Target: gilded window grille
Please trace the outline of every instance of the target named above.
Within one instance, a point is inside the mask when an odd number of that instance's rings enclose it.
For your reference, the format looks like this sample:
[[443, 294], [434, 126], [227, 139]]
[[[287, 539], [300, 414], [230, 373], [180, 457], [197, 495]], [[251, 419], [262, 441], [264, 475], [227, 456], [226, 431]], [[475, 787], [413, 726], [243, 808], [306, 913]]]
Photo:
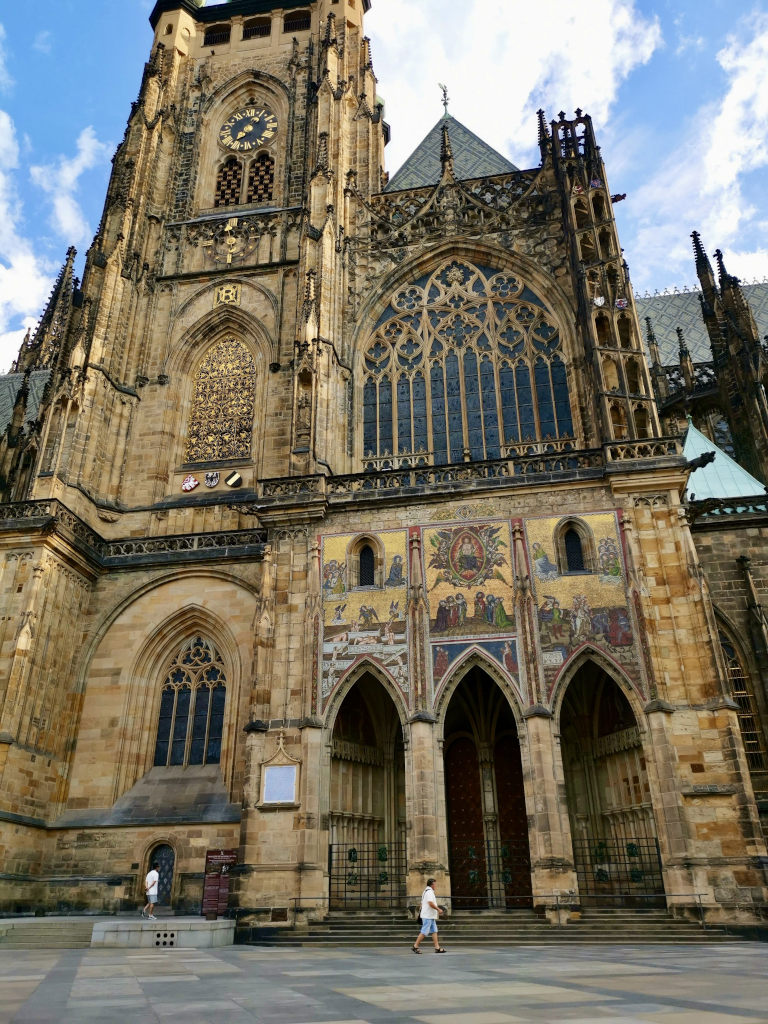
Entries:
[[162, 767], [172, 766], [220, 764], [226, 693], [226, 680], [223, 661], [214, 644], [199, 634], [184, 642], [172, 658], [166, 670], [162, 690], [154, 759], [154, 765]]
[[239, 160], [231, 156], [220, 168], [217, 177], [214, 207], [237, 205], [240, 203], [242, 184], [242, 166]]
[[509, 272], [452, 259], [416, 282], [404, 286], [393, 296], [363, 354], [363, 460], [366, 470], [429, 460], [436, 465], [506, 457], [508, 447], [531, 441], [550, 442], [573, 439], [573, 423], [560, 335], [553, 316], [542, 301], [524, 282]]
[[192, 463], [242, 459], [250, 458], [256, 388], [256, 370], [252, 355], [241, 341], [230, 337], [214, 346], [203, 359], [196, 376], [192, 412], [185, 449], [185, 462]]
[[725, 660], [732, 697], [738, 706], [738, 719], [748, 765], [750, 772], [765, 772], [768, 768], [768, 760], [763, 729], [750, 677], [744, 668], [735, 648], [726, 635], [720, 632], [720, 641]]
[[275, 166], [274, 161], [268, 153], [260, 153], [250, 166], [248, 179], [247, 198], [247, 203], [262, 203], [272, 200], [274, 189], [274, 176]]

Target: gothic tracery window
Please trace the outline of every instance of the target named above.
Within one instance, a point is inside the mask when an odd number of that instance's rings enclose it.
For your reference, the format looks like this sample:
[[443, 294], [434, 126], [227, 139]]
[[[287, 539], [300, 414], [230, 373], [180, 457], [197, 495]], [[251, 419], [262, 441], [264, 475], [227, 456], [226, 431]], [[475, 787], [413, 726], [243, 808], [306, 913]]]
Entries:
[[256, 388], [256, 370], [252, 355], [241, 341], [230, 337], [220, 342], [210, 350], [201, 363], [196, 377], [192, 411], [185, 449], [185, 462], [211, 462], [250, 458]]
[[573, 439], [573, 426], [565, 366], [558, 329], [544, 303], [523, 282], [509, 273], [454, 260], [396, 293], [378, 323], [363, 356], [363, 429], [364, 463], [367, 470], [394, 465], [442, 464], [503, 457], [508, 446], [529, 442]]
[[204, 765], [220, 763], [226, 692], [226, 681], [222, 658], [212, 643], [199, 634], [184, 643], [171, 660], [163, 681], [154, 760], [154, 766]]
[[738, 718], [748, 766], [751, 773], [764, 772], [768, 769], [768, 754], [766, 750], [765, 736], [751, 680], [734, 645], [722, 630], [719, 636], [721, 647], [725, 660], [727, 673], [732, 695], [739, 708]]

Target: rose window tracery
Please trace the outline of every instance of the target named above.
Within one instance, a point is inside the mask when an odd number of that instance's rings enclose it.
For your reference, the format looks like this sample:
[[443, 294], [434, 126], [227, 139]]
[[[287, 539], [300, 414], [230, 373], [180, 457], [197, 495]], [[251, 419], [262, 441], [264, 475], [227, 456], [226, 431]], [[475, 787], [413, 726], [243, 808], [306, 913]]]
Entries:
[[365, 469], [386, 468], [395, 465], [442, 464], [504, 457], [510, 445], [573, 439], [573, 424], [558, 327], [546, 306], [532, 290], [513, 274], [456, 260], [398, 291], [381, 317], [363, 355], [363, 452]]
[[190, 463], [250, 458], [254, 407], [256, 392], [256, 371], [253, 358], [245, 344], [234, 338], [228, 338], [211, 348], [201, 363], [196, 377], [192, 411], [185, 450], [185, 461]]

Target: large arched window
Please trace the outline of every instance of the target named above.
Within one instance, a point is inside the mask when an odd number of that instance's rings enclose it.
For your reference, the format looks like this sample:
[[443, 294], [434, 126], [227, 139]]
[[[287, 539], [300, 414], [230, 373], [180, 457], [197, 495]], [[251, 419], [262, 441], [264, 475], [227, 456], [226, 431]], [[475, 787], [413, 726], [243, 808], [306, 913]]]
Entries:
[[214, 346], [203, 359], [196, 377], [192, 411], [185, 450], [185, 461], [190, 463], [250, 458], [256, 388], [256, 371], [252, 355], [241, 341], [230, 337]]
[[721, 631], [719, 637], [724, 657], [732, 697], [739, 707], [738, 718], [747, 761], [750, 773], [766, 773], [768, 769], [768, 757], [766, 751], [765, 737], [751, 679], [743, 664], [735, 646], [725, 633]]
[[212, 642], [197, 634], [181, 646], [168, 665], [163, 682], [154, 759], [154, 766], [174, 766], [216, 764], [220, 763], [226, 693], [226, 681], [222, 659]]
[[425, 462], [443, 464], [503, 457], [507, 444], [573, 438], [573, 424], [559, 331], [544, 303], [513, 274], [454, 260], [397, 292], [381, 317], [364, 353], [363, 454], [366, 469]]

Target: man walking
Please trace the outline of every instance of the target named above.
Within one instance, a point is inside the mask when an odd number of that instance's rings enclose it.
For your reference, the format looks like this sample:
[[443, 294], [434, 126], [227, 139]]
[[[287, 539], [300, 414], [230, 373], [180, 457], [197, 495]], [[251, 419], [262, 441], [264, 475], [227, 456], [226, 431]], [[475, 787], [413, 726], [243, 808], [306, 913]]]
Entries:
[[421, 954], [420, 945], [425, 936], [431, 935], [436, 953], [445, 953], [446, 949], [439, 944], [437, 920], [445, 912], [437, 905], [434, 887], [436, 880], [430, 877], [422, 896], [420, 915], [422, 922], [421, 930], [411, 950], [417, 954]]
[[141, 916], [152, 921], [157, 919], [153, 913], [158, 897], [158, 885], [159, 879], [158, 862], [152, 862], [151, 869], [146, 876], [145, 883], [145, 889], [146, 903], [141, 912]]

